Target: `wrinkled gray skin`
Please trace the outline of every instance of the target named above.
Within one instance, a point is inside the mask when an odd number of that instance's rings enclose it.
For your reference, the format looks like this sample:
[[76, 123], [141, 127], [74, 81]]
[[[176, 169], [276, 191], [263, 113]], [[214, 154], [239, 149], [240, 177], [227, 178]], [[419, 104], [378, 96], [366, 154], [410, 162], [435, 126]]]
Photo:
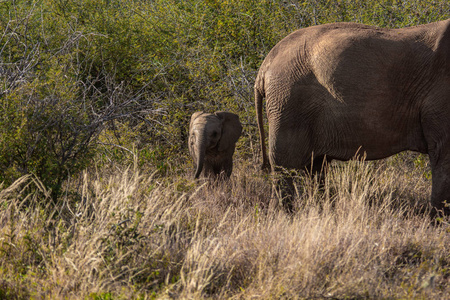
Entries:
[[[421, 26], [398, 29], [383, 29], [354, 23], [340, 23], [315, 26], [295, 31], [279, 42], [269, 53], [260, 67], [255, 84], [255, 102], [259, 126], [264, 168], [270, 163], [272, 171], [279, 171], [280, 167], [299, 169], [309, 168], [312, 160], [315, 168], [320, 167], [324, 159], [350, 160], [357, 153], [365, 153], [368, 160], [381, 159], [405, 150], [429, 154], [432, 170], [432, 187], [431, 204], [435, 209], [449, 214], [449, 209], [444, 207], [444, 200], [450, 201], [450, 19]], [[269, 127], [269, 159], [266, 154], [262, 118], [262, 101], [265, 96]]]
[[201, 112], [194, 113], [191, 118], [189, 134], [189, 150], [196, 166], [195, 178], [198, 179], [202, 171], [205, 177], [214, 178], [219, 175], [229, 177], [232, 172], [233, 162], [232, 157], [235, 150], [235, 145], [241, 134], [242, 128], [238, 116], [232, 113], [220, 111], [213, 114]]

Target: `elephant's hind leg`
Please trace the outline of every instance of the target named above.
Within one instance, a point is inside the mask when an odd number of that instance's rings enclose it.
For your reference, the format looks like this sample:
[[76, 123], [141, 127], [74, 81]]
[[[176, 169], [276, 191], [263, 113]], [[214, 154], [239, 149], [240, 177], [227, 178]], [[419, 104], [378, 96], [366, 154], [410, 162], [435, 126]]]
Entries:
[[286, 169], [280, 167], [272, 168], [272, 193], [271, 198], [278, 206], [283, 208], [286, 212], [291, 213], [294, 211], [294, 203], [296, 191], [294, 183], [294, 178], [290, 172]]
[[[277, 132], [273, 131], [269, 133], [269, 158], [272, 169], [273, 178], [272, 197], [281, 204], [285, 211], [290, 212], [294, 211], [295, 198], [297, 191], [294, 182], [295, 175], [305, 171], [305, 167], [311, 162], [311, 153], [305, 145], [309, 144], [307, 135], [301, 136], [296, 128], [283, 128], [283, 126], [277, 126]], [[269, 126], [270, 130], [276, 126]]]

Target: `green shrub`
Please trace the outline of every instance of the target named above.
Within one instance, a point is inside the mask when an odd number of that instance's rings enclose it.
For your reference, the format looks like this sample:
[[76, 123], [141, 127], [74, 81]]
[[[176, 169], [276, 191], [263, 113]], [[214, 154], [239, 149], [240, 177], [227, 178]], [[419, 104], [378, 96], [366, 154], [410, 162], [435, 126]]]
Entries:
[[[123, 160], [131, 157], [126, 153], [162, 146], [165, 160], [184, 158], [187, 152], [187, 134], [189, 118], [194, 111], [228, 110], [239, 114], [244, 127], [244, 134], [237, 148], [246, 156], [257, 136], [253, 103], [253, 85], [258, 67], [271, 48], [281, 39], [295, 29], [328, 22], [351, 21], [387, 27], [403, 27], [449, 18], [448, 4], [444, 1], [353, 1], [347, 0], [313, 1], [193, 0], [189, 1], [161, 0], [150, 1], [98, 0], [74, 0], [60, 1], [39, 0], [35, 1], [0, 1], [0, 75], [2, 104], [0, 126], [2, 149], [0, 179], [10, 181], [24, 173], [32, 172], [42, 177], [48, 186], [58, 191], [61, 181], [83, 168], [92, 157], [99, 153], [108, 159]], [[104, 128], [100, 148], [95, 147], [98, 135]]]

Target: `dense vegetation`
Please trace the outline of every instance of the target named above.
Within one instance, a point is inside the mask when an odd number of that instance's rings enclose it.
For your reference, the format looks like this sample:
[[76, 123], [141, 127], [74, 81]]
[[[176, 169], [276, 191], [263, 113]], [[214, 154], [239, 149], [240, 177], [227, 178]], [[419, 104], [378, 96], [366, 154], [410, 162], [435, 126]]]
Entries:
[[[242, 0], [215, 1], [137, 0], [7, 0], [0, 2], [0, 180], [0, 284], [0, 298], [25, 299], [31, 297], [113, 299], [168, 297], [307, 298], [379, 298], [442, 297], [450, 292], [450, 241], [448, 224], [444, 219], [440, 227], [431, 227], [428, 219], [411, 207], [428, 201], [430, 187], [430, 174], [425, 157], [407, 154], [378, 163], [354, 163], [334, 166], [323, 191], [307, 179], [299, 181], [298, 215], [290, 217], [270, 206], [270, 182], [258, 169], [257, 133], [253, 103], [253, 84], [258, 67], [269, 50], [283, 37], [297, 28], [338, 21], [351, 21], [393, 28], [416, 25], [450, 18], [450, 7], [447, 1], [408, 1], [318, 0], [314, 1]], [[192, 181], [192, 166], [187, 156], [187, 128], [190, 115], [197, 110], [227, 110], [238, 113], [245, 128], [236, 152], [236, 171], [230, 183], [217, 186]]]

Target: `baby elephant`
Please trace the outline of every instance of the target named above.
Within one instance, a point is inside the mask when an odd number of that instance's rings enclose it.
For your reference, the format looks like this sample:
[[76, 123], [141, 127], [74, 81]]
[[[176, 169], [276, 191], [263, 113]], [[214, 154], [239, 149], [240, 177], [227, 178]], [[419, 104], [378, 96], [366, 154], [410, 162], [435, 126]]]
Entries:
[[202, 171], [204, 176], [213, 178], [219, 175], [223, 172], [227, 177], [231, 176], [233, 164], [232, 157], [235, 150], [235, 145], [241, 134], [242, 130], [238, 115], [229, 112], [219, 111], [213, 114], [201, 112], [196, 112], [191, 116], [189, 135], [189, 150], [196, 166], [195, 177], [197, 179]]

